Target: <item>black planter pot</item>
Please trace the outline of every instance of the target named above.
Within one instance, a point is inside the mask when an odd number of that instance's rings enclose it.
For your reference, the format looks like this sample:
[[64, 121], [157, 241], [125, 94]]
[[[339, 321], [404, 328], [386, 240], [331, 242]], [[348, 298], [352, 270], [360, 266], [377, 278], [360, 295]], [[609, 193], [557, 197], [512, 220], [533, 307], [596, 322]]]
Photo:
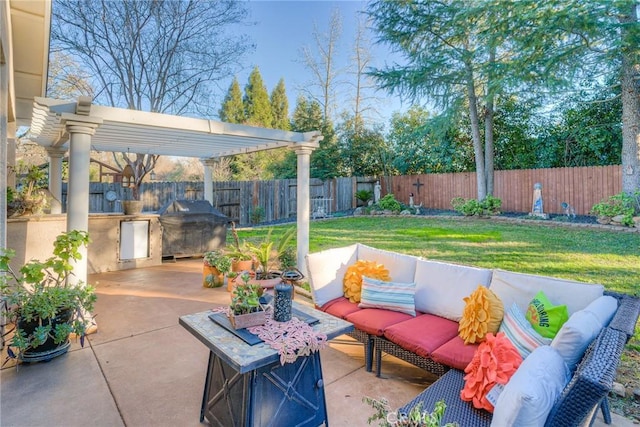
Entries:
[[[33, 362], [48, 361], [67, 352], [70, 346], [68, 338], [63, 342], [59, 344], [54, 343], [53, 337], [49, 336], [44, 343], [36, 347], [28, 349], [19, 355], [17, 358], [23, 362]], [[73, 314], [73, 310], [65, 310], [58, 314], [55, 318], [45, 319], [42, 322], [43, 325], [51, 324], [53, 329], [58, 324], [67, 323], [71, 321]], [[28, 335], [32, 333], [40, 325], [39, 320], [35, 319], [28, 322], [22, 320], [18, 320], [18, 327]]]

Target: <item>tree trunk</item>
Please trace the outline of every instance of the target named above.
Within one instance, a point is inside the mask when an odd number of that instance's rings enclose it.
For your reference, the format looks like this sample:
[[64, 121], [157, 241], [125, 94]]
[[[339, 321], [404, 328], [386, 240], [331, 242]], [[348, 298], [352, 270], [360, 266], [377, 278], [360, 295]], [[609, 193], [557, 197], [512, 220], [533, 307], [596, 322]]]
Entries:
[[490, 55], [489, 59], [490, 65], [487, 84], [486, 85], [486, 107], [484, 119], [485, 125], [485, 143], [484, 156], [486, 187], [486, 195], [493, 195], [494, 185], [494, 119], [495, 99], [493, 90], [491, 86], [493, 82], [493, 76], [490, 68], [495, 61], [495, 55], [496, 49], [494, 45], [490, 49]]
[[[638, 46], [627, 46], [622, 49], [621, 87], [622, 111], [622, 151], [621, 155], [622, 167], [622, 190], [627, 193], [632, 193], [640, 188], [640, 65], [636, 59], [635, 50]], [[623, 29], [620, 37], [632, 39], [628, 33], [632, 23], [637, 23], [636, 6], [632, 3], [629, 15], [621, 19]]]
[[487, 189], [485, 171], [485, 163], [482, 143], [479, 126], [479, 118], [477, 104], [477, 97], [475, 93], [475, 87], [472, 63], [466, 63], [467, 79], [467, 95], [469, 104], [469, 108], [472, 136], [476, 169], [477, 183], [477, 192], [478, 200], [483, 200], [487, 194]]

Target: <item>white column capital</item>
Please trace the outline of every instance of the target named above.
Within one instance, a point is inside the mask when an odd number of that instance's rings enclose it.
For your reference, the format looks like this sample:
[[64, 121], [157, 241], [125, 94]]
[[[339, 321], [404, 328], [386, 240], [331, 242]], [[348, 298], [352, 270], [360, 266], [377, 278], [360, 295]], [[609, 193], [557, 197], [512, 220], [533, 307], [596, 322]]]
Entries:
[[54, 147], [47, 147], [46, 149], [47, 153], [50, 158], [62, 158], [66, 154], [67, 150], [62, 148]]
[[319, 147], [319, 143], [308, 141], [310, 142], [305, 142], [293, 145], [291, 147], [295, 152], [298, 155], [305, 155], [305, 154], [309, 155]]
[[100, 123], [94, 123], [71, 121], [66, 121], [66, 129], [70, 134], [77, 133], [89, 135], [91, 136], [95, 134], [95, 130], [99, 127]]
[[205, 166], [211, 167], [215, 166], [219, 163], [220, 159], [218, 158], [200, 158], [200, 162]]

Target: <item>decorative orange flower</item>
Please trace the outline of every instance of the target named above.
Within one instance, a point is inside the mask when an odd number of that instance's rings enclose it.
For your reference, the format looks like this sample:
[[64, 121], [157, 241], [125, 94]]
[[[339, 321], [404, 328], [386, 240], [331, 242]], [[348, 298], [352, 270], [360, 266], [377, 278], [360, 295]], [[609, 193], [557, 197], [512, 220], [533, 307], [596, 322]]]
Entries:
[[459, 336], [464, 340], [465, 344], [474, 343], [482, 341], [487, 333], [496, 333], [499, 329], [504, 314], [504, 310], [502, 302], [492, 291], [485, 287], [480, 285], [472, 294], [463, 299], [466, 304], [459, 325]]
[[474, 407], [486, 410], [493, 413], [494, 406], [486, 398], [487, 393], [497, 384], [505, 385], [521, 364], [523, 359], [517, 350], [503, 332], [499, 332], [495, 337], [491, 332], [487, 334], [484, 341], [480, 344], [472, 360], [465, 369], [465, 385], [460, 394], [461, 399], [465, 401], [471, 401]]
[[388, 270], [381, 264], [374, 261], [358, 260], [357, 262], [348, 268], [343, 279], [343, 286], [344, 296], [349, 299], [352, 303], [359, 303], [361, 299], [361, 295], [362, 277], [364, 276], [375, 279], [386, 281], [391, 281]]

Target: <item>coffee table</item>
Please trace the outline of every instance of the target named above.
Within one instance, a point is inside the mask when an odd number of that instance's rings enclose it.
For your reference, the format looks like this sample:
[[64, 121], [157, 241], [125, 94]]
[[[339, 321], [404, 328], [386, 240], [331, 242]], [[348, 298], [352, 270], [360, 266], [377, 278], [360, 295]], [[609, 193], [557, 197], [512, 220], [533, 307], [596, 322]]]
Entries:
[[[278, 352], [265, 343], [250, 345], [226, 329], [210, 319], [211, 310], [179, 317], [179, 323], [198, 339], [210, 350], [200, 417], [201, 422], [206, 419], [212, 426], [285, 426], [289, 425], [306, 426], [328, 425], [320, 356], [319, 351], [305, 357], [298, 357], [295, 362], [281, 365]], [[353, 330], [351, 323], [315, 309], [311, 306], [293, 301], [294, 308], [319, 320], [313, 327], [315, 331], [324, 333], [329, 340]]]

